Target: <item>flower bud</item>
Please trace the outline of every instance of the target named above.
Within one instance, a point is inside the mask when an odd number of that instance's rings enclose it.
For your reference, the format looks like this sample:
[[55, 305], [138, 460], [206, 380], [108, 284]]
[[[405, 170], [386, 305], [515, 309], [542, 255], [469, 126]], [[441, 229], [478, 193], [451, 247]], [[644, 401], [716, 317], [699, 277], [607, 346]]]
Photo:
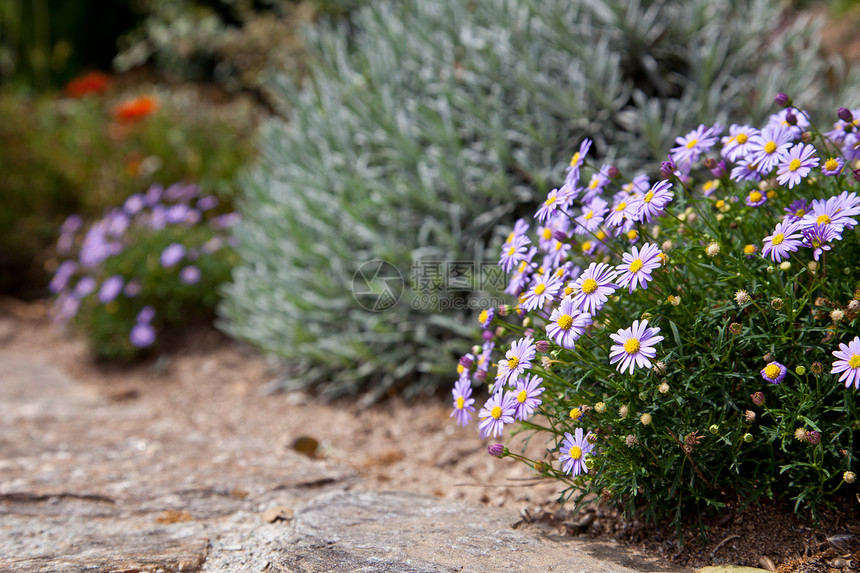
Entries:
[[801, 365], [798, 365], [795, 370], [795, 372], [799, 375], [803, 375], [806, 373], [806, 369], [805, 366]]
[[471, 369], [474, 363], [472, 355], [468, 354], [463, 356], [459, 360], [459, 365], [466, 369]]
[[779, 266], [780, 270], [787, 271], [791, 268], [791, 262], [789, 261], [782, 261]]
[[731, 334], [736, 335], [742, 334], [741, 333], [743, 328], [741, 324], [737, 323], [731, 323], [729, 326], [729, 330]]
[[574, 421], [579, 421], [582, 417], [583, 413], [581, 409], [578, 407], [574, 407], [570, 412], [569, 414], [570, 418]]
[[715, 424], [712, 424], [709, 428], [710, 433], [717, 435], [719, 432], [719, 426]]
[[853, 483], [856, 479], [856, 475], [854, 472], [850, 471], [846, 471], [843, 475], [843, 480], [847, 483]]
[[589, 469], [593, 469], [594, 467], [594, 463], [593, 458], [589, 456], [590, 457], [586, 457], [585, 462], [586, 467]]
[[664, 394], [668, 393], [670, 388], [667, 382], [663, 381], [658, 388], [658, 391], [662, 394]]
[[546, 340], [538, 340], [535, 344], [536, 351], [543, 354], [549, 352], [550, 348], [550, 343]]
[[813, 430], [807, 432], [807, 440], [809, 444], [813, 445], [817, 445], [821, 440], [821, 436], [820, 432]]
[[510, 305], [504, 304], [500, 305], [498, 309], [500, 316], [508, 316], [510, 313], [512, 309]]
[[860, 182], [860, 169], [856, 169], [852, 170], [852, 175], [855, 181]]
[[813, 374], [818, 375], [822, 373], [823, 371], [823, 365], [819, 362], [815, 362], [811, 365], [810, 369]]
[[750, 410], [746, 410], [744, 415], [746, 422], [750, 423], [754, 423], [756, 419], [756, 415], [754, 411]]
[[567, 233], [560, 229], [555, 229], [552, 234], [553, 238], [558, 241], [563, 243], [568, 241], [569, 237], [568, 237]]
[[483, 383], [486, 379], [488, 375], [486, 370], [485, 370], [480, 369], [475, 372], [474, 377], [476, 381]]
[[841, 120], [847, 123], [853, 122], [853, 116], [852, 111], [844, 107], [839, 107], [837, 113], [837, 117]]
[[714, 177], [719, 178], [723, 177], [727, 173], [727, 169], [725, 161], [719, 160], [715, 167], [709, 169], [711, 173]]
[[780, 298], [773, 298], [770, 303], [773, 309], [778, 311], [782, 309], [784, 303], [782, 299]]
[[605, 402], [600, 402], [596, 403], [594, 407], [595, 412], [600, 413], [601, 413], [605, 410], [606, 406]]
[[640, 418], [640, 422], [645, 426], [649, 425], [652, 421], [652, 417], [649, 413], [644, 413]]
[[785, 108], [791, 105], [791, 98], [786, 94], [782, 92], [778, 92], [774, 98], [774, 102], [779, 106]]
[[807, 432], [808, 431], [803, 428], [797, 428], [794, 433], [794, 436], [796, 440], [803, 442], [803, 441], [807, 441]]
[[488, 451], [489, 455], [495, 457], [500, 458], [505, 457], [509, 453], [506, 447], [501, 444], [490, 444], [488, 447]]
[[486, 342], [488, 342], [492, 340], [494, 336], [492, 331], [488, 330], [484, 330], [482, 333], [482, 339]]
[[785, 118], [785, 122], [792, 126], [798, 125], [797, 124], [797, 116], [790, 110], [786, 113]]
[[745, 433], [743, 436], [743, 441], [746, 443], [751, 443], [753, 440], [754, 439], [753, 435], [749, 433]]
[[610, 179], [614, 179], [618, 177], [619, 173], [619, 170], [614, 166], [609, 166], [606, 174]]
[[670, 160], [661, 162], [660, 170], [660, 175], [665, 179], [671, 178], [675, 170], [675, 164]]
[[626, 418], [629, 412], [628, 406], [626, 405], [622, 405], [619, 409], [619, 417], [622, 418]]
[[754, 393], [750, 395], [753, 402], [756, 406], [760, 406], [764, 405], [765, 401], [765, 395], [760, 391]]

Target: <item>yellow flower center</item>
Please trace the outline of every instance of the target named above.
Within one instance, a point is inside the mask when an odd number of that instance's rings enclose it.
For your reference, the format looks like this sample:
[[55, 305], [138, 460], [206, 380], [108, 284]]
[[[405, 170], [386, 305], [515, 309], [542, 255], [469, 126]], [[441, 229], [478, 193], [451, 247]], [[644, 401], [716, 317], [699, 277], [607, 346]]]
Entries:
[[693, 148], [697, 145], [698, 141], [698, 139], [692, 139], [686, 144], [686, 148], [688, 149], [692, 149]]
[[860, 367], [860, 355], [854, 354], [848, 361], [848, 365], [853, 369]]
[[459, 396], [456, 400], [456, 405], [457, 409], [463, 409], [465, 401], [463, 397]]
[[567, 331], [572, 327], [573, 321], [572, 315], [564, 314], [557, 319], [557, 324], [560, 329]]
[[631, 262], [629, 266], [629, 272], [634, 273], [638, 271], [642, 268], [644, 264], [642, 260], [638, 258]]
[[593, 190], [597, 188], [599, 184], [599, 179], [595, 176], [591, 181], [589, 185], [589, 188]]
[[542, 235], [545, 240], [548, 240], [552, 238], [552, 231], [549, 227], [545, 227], [542, 232]]
[[581, 248], [583, 252], [586, 252], [590, 250], [592, 246], [592, 242], [590, 241], [586, 241], [581, 244]]
[[725, 201], [721, 199], [722, 200], [718, 200], [715, 204], [715, 207], [718, 209], [722, 209], [725, 205]]
[[800, 208], [794, 213], [795, 216], [799, 218], [804, 216], [806, 212], [804, 209]]
[[479, 322], [483, 324], [487, 320], [488, 314], [487, 310], [482, 310], [479, 315], [478, 320]]
[[592, 278], [587, 278], [589, 279], [584, 280], [581, 287], [582, 292], [586, 294], [590, 294], [594, 292], [597, 288], [598, 284], [596, 280]]
[[577, 152], [572, 156], [570, 163], [570, 167], [575, 167], [578, 163], [580, 158], [580, 154], [581, 153]]
[[577, 421], [582, 417], [582, 412], [580, 408], [576, 407], [571, 410], [569, 415], [572, 420]]
[[782, 243], [785, 239], [785, 237], [783, 233], [779, 233], [779, 234], [774, 235], [771, 241], [772, 245], [778, 245]]
[[595, 235], [598, 239], [602, 241], [606, 239], [607, 235], [606, 234], [603, 230], [599, 230]]
[[516, 368], [519, 364], [519, 358], [516, 356], [512, 356], [508, 358], [507, 363], [509, 369], [512, 370]]
[[638, 231], [634, 229], [631, 229], [633, 230], [628, 231], [626, 235], [629, 240], [633, 241], [637, 239], [639, 235]]
[[649, 191], [645, 196], [643, 199], [643, 202], [648, 203], [650, 203], [653, 198], [654, 194], [654, 192], [653, 191]]
[[821, 214], [823, 215], [818, 216], [816, 220], [816, 223], [825, 225], [830, 223], [831, 221], [830, 217], [825, 214]]
[[[564, 243], [558, 242], [557, 241], [554, 247], [556, 251], [558, 251], [562, 249], [564, 245]], [[559, 270], [561, 270], [560, 268]]]
[[752, 244], [749, 244], [744, 247], [744, 253], [748, 255], [752, 254], [756, 252], [756, 246]]
[[793, 172], [800, 168], [801, 166], [801, 162], [798, 158], [793, 158], [789, 164], [789, 170]]
[[502, 415], [502, 409], [500, 406], [496, 406], [492, 408], [491, 412], [491, 416], [495, 419], [500, 419]]
[[834, 158], [829, 158], [825, 163], [825, 169], [829, 171], [833, 171], [837, 169], [838, 167], [838, 163], [836, 159]]
[[518, 394], [517, 399], [519, 403], [523, 403], [525, 402], [527, 398], [527, 394], [526, 390], [521, 390]]
[[556, 195], [550, 195], [545, 201], [545, 206], [549, 207], [550, 206], [556, 201]]
[[541, 283], [537, 285], [536, 286], [534, 290], [535, 294], [540, 295], [546, 290], [546, 288], [545, 284]]
[[516, 248], [513, 246], [512, 245], [508, 252], [508, 256], [510, 257], [514, 255], [516, 252]]
[[772, 380], [777, 378], [782, 370], [777, 365], [773, 364], [769, 364], [769, 365], [765, 367], [764, 372], [766, 377]]
[[571, 286], [567, 286], [564, 291], [565, 295], [566, 296], [570, 296], [572, 293], [573, 295], [574, 290]]
[[759, 201], [761, 200], [763, 196], [761, 192], [756, 191], [752, 191], [749, 195], [749, 200], [754, 203]]
[[746, 133], [741, 133], [736, 136], [736, 140], [739, 144], [743, 145], [744, 144], [748, 141], [748, 137]]
[[570, 449], [569, 454], [570, 458], [577, 460], [581, 458], [582, 456], [582, 451], [580, 447], [576, 446], [572, 446]]
[[772, 154], [777, 148], [777, 144], [773, 141], [769, 141], [764, 145], [764, 150], [766, 154]]
[[584, 218], [586, 221], [591, 219], [592, 217], [593, 219], [594, 214], [593, 210], [590, 210], [585, 216]]
[[629, 354], [633, 354], [639, 351], [640, 347], [640, 341], [635, 338], [628, 338], [624, 345], [623, 345], [625, 352]]
[[615, 209], [616, 212], [621, 212], [625, 210], [627, 205], [626, 202], [622, 202], [616, 206]]

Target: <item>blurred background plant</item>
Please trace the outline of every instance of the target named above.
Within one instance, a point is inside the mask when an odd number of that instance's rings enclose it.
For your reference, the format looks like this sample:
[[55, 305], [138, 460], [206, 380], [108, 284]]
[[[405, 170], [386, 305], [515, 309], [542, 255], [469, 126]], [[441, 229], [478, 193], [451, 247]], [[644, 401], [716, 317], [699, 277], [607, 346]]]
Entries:
[[[552, 174], [561, 172], [559, 159], [586, 136], [595, 141], [593, 152], [625, 170], [665, 154], [675, 136], [703, 122], [738, 117], [763, 118], [778, 88], [793, 93], [797, 102], [818, 101], [824, 110], [847, 72], [838, 60], [824, 60], [819, 49], [820, 23], [784, 12], [784, 3], [774, 0], [632, 2], [617, 0], [562, 1], [492, 0], [481, 2], [406, 0], [399, 2], [374, 2], [352, 11], [348, 20], [327, 20], [305, 33], [312, 64], [304, 88], [280, 74], [269, 88], [287, 121], [272, 119], [262, 125], [261, 163], [243, 177], [242, 223], [239, 228], [241, 263], [220, 307], [225, 331], [282, 357], [289, 366], [283, 384], [295, 386], [314, 382], [327, 396], [370, 390], [369, 399], [394, 388], [406, 388], [409, 394], [432, 390], [449, 377], [450, 367], [472, 324], [465, 316], [493, 290], [479, 271], [496, 236], [507, 232], [525, 205], [560, 183]], [[414, 268], [444, 262], [442, 274], [429, 283], [438, 290], [405, 289], [401, 302], [382, 313], [362, 308], [350, 290], [358, 266], [373, 259], [392, 263], [407, 283], [418, 283]], [[467, 275], [455, 277], [445, 274], [456, 266]]]
[[144, 193], [133, 194], [118, 208], [109, 209], [104, 217], [87, 224], [77, 215], [70, 216], [62, 225], [56, 250], [63, 258], [49, 286], [55, 295], [54, 318], [59, 323], [71, 322], [85, 333], [96, 356], [113, 360], [132, 360], [157, 345], [164, 331], [176, 330], [200, 319], [211, 320], [218, 297], [217, 287], [228, 279], [236, 260], [229, 231], [239, 217], [214, 195], [201, 195], [197, 185], [174, 184], [166, 189], [154, 184]]

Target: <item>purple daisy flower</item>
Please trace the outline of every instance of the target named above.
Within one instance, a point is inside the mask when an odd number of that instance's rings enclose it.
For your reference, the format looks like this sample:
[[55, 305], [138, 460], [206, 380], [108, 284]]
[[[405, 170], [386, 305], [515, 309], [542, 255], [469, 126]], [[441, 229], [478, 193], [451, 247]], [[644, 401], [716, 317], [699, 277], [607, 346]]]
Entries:
[[620, 373], [629, 368], [629, 373], [632, 374], [635, 366], [642, 368], [649, 368], [653, 365], [650, 360], [656, 356], [654, 345], [665, 338], [659, 335], [660, 329], [656, 327], [648, 328], [648, 320], [636, 320], [629, 329], [620, 329], [614, 334], [610, 334], [610, 338], [618, 343], [610, 348], [610, 364], [618, 362], [616, 368]]
[[843, 191], [840, 195], [831, 197], [827, 200], [827, 204], [833, 204], [836, 216], [836, 222], [850, 229], [857, 225], [857, 221], [850, 218], [860, 214], [860, 197], [854, 192]]
[[798, 247], [802, 244], [802, 235], [800, 231], [800, 222], [779, 221], [777, 224], [772, 235], [765, 237], [762, 252], [762, 256], [766, 256], [770, 255], [771, 260], [775, 262], [779, 262], [788, 257], [790, 252], [797, 251]]
[[717, 137], [713, 127], [708, 127], [701, 125], [683, 137], [677, 137], [675, 141], [678, 145], [670, 150], [670, 156], [672, 160], [681, 171], [685, 172], [689, 172], [691, 166], [698, 160], [701, 155], [709, 150], [717, 141]]
[[498, 369], [496, 380], [502, 383], [506, 383], [513, 380], [514, 381], [524, 373], [525, 369], [530, 368], [532, 364], [532, 360], [535, 356], [536, 350], [534, 342], [531, 337], [524, 337], [512, 343], [511, 348], [506, 352], [505, 359], [499, 361]]
[[202, 212], [217, 208], [219, 204], [219, 200], [214, 196], [209, 195], [199, 198], [196, 204], [197, 209]]
[[632, 209], [633, 199], [627, 193], [623, 193], [621, 197], [618, 197], [609, 212], [609, 214], [606, 218], [606, 223], [610, 229], [616, 234], [628, 231], [633, 225], [636, 212]]
[[592, 144], [591, 139], [585, 138], [581, 143], [578, 151], [574, 153], [566, 170], [565, 180], [565, 184], [574, 187], [579, 180], [580, 174], [580, 167], [584, 164], [585, 158]]
[[630, 294], [639, 284], [643, 289], [647, 289], [647, 283], [653, 280], [651, 273], [662, 265], [659, 257], [662, 253], [660, 249], [654, 245], [646, 243], [640, 250], [635, 246], [633, 246], [630, 253], [624, 253], [622, 256], [623, 263], [615, 267], [619, 273], [619, 283], [622, 288], [628, 286]]
[[788, 207], [784, 208], [785, 215], [784, 220], [789, 222], [800, 221], [803, 216], [808, 212], [809, 208], [807, 201], [803, 199], [799, 199], [792, 202]]
[[616, 271], [606, 263], [592, 263], [574, 282], [575, 294], [573, 298], [574, 305], [582, 312], [587, 312], [594, 316], [603, 306], [610, 296], [619, 286], [613, 282], [617, 276]]
[[49, 290], [53, 293], [58, 293], [66, 288], [68, 281], [77, 269], [77, 263], [71, 260], [67, 260], [59, 265], [49, 285]]
[[766, 366], [760, 372], [764, 380], [772, 384], [780, 384], [785, 378], [788, 369], [783, 365], [775, 361], [772, 361]]
[[481, 325], [483, 329], [488, 329], [495, 315], [495, 309], [491, 307], [483, 310], [479, 313], [478, 320]]
[[139, 312], [136, 318], [136, 322], [139, 324], [149, 324], [153, 319], [155, 315], [155, 309], [150, 305], [146, 305]]
[[763, 193], [757, 189], [751, 189], [744, 201], [747, 206], [754, 207], [758, 207], [764, 204], [767, 200], [767, 196]]
[[650, 222], [653, 217], [661, 213], [666, 206], [673, 199], [674, 195], [670, 190], [673, 184], [666, 180], [661, 180], [654, 185], [648, 192], [641, 196], [637, 196], [633, 199], [631, 207], [636, 213], [636, 221], [641, 222], [645, 221]]
[[777, 181], [782, 185], [786, 185], [790, 189], [801, 182], [803, 178], [807, 177], [811, 170], [819, 165], [819, 159], [815, 154], [815, 149], [812, 145], [808, 145], [803, 143], [798, 143], [790, 148], [786, 154], [782, 156], [777, 171]]
[[591, 452], [595, 446], [588, 441], [592, 433], [583, 436], [583, 428], [576, 427], [573, 437], [569, 432], [565, 432], [565, 437], [560, 449], [561, 455], [558, 462], [561, 462], [564, 473], [572, 474], [574, 477], [583, 473], [588, 473], [588, 469], [585, 463], [585, 455]]
[[817, 262], [823, 252], [831, 250], [830, 242], [841, 238], [834, 227], [817, 224], [802, 230], [804, 239], [802, 246], [814, 249], [813, 256]]
[[778, 125], [768, 125], [759, 134], [751, 137], [751, 145], [749, 155], [749, 163], [756, 166], [759, 173], [766, 175], [779, 163], [781, 157], [789, 148], [793, 139], [790, 131]]
[[536, 308], [543, 309], [544, 304], [551, 301], [555, 298], [562, 286], [562, 280], [554, 273], [547, 272], [542, 275], [538, 275], [531, 287], [525, 294], [522, 302], [525, 310], [531, 311]]
[[576, 340], [580, 338], [584, 332], [586, 327], [592, 323], [592, 316], [588, 313], [581, 313], [574, 303], [571, 296], [566, 296], [558, 307], [553, 310], [546, 328], [547, 335], [558, 344], [567, 349], [574, 349]]
[[474, 405], [475, 399], [471, 397], [472, 392], [471, 383], [468, 377], [461, 377], [456, 383], [452, 391], [453, 397], [453, 410], [449, 417], [456, 417], [457, 423], [462, 426], [467, 426], [471, 420], [471, 416], [475, 411]]
[[610, 164], [604, 164], [600, 167], [599, 171], [593, 174], [588, 184], [584, 190], [584, 194], [581, 201], [585, 204], [590, 203], [603, 189], [608, 184], [610, 180], [607, 174], [609, 172]]
[[828, 176], [836, 176], [840, 174], [844, 166], [844, 160], [839, 157], [831, 157], [826, 160], [822, 166], [821, 170], [823, 175]]
[[730, 175], [730, 180], [740, 183], [751, 181], [761, 181], [761, 175], [758, 170], [758, 166], [747, 159], [744, 159], [732, 168]]
[[197, 266], [193, 265], [190, 265], [185, 267], [180, 271], [179, 278], [181, 282], [187, 285], [191, 285], [195, 284], [200, 281], [201, 276], [201, 272]]
[[515, 412], [514, 416], [516, 420], [525, 420], [531, 416], [536, 408], [543, 402], [539, 396], [546, 390], [541, 385], [543, 380], [540, 376], [533, 375], [521, 378], [517, 381], [516, 388], [510, 393], [515, 399]]
[[173, 243], [165, 248], [161, 254], [160, 258], [161, 266], [164, 268], [168, 268], [177, 264], [185, 255], [185, 247], [181, 244], [177, 243]]
[[729, 127], [729, 135], [722, 138], [721, 142], [723, 146], [721, 150], [721, 156], [733, 162], [735, 162], [747, 156], [751, 147], [751, 137], [761, 134], [758, 130], [750, 126], [734, 124]]
[[492, 394], [478, 414], [480, 420], [479, 425], [480, 434], [483, 439], [491, 436], [495, 438], [502, 436], [504, 425], [513, 423], [516, 410], [516, 398], [508, 392], [503, 393], [499, 391]]
[[150, 346], [154, 343], [156, 336], [154, 328], [149, 324], [145, 324], [137, 323], [131, 330], [129, 338], [132, 345], [138, 348], [146, 348]]
[[[810, 125], [806, 112], [792, 107], [788, 107], [770, 116], [768, 120], [768, 125], [787, 130], [793, 139], [799, 139], [803, 133]], [[794, 125], [788, 121], [788, 115], [790, 112], [794, 117]]]
[[552, 189], [547, 196], [546, 200], [541, 205], [537, 211], [534, 218], [540, 222], [544, 222], [549, 218], [556, 213], [559, 207], [559, 203], [564, 199], [564, 195], [560, 196], [559, 189]]
[[516, 235], [510, 243], [506, 243], [503, 247], [499, 263], [505, 273], [510, 273], [514, 266], [525, 260], [530, 242], [527, 236], [521, 235]]
[[587, 206], [583, 206], [582, 210], [582, 214], [575, 219], [577, 226], [573, 231], [577, 234], [583, 235], [595, 232], [603, 221], [607, 212], [607, 202], [599, 197], [595, 197]]
[[123, 210], [129, 215], [131, 216], [135, 215], [143, 209], [145, 205], [144, 197], [140, 194], [134, 194], [128, 197], [123, 206]]
[[90, 276], [83, 276], [77, 283], [74, 289], [74, 293], [79, 299], [83, 299], [94, 291], [96, 287], [96, 280]]
[[113, 301], [120, 293], [124, 285], [124, 281], [122, 277], [117, 275], [115, 275], [106, 279], [101, 286], [99, 293], [99, 298], [102, 303], [107, 303]]
[[835, 374], [842, 373], [838, 381], [844, 382], [847, 389], [853, 384], [856, 389], [860, 389], [860, 337], [856, 337], [849, 344], [839, 343], [839, 350], [833, 351], [833, 356], [838, 359], [832, 365], [831, 374]]

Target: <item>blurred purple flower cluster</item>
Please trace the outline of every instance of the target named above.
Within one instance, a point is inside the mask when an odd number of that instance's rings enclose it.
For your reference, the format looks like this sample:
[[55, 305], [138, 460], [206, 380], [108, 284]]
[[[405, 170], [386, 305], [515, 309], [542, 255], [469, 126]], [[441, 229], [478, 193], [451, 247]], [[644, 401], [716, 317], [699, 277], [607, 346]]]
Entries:
[[[136, 318], [128, 330], [128, 340], [135, 348], [147, 348], [155, 342], [156, 331], [153, 325], [157, 310], [147, 302], [146, 285], [151, 285], [148, 275], [155, 273], [167, 273], [182, 285], [191, 286], [199, 283], [203, 277], [199, 259], [214, 256], [226, 246], [236, 246], [230, 229], [241, 219], [235, 212], [219, 212], [220, 201], [212, 195], [201, 195], [198, 186], [191, 184], [175, 184], [165, 188], [155, 184], [144, 193], [131, 195], [120, 208], [110, 209], [104, 216], [87, 227], [78, 215], [69, 216], [61, 227], [57, 247], [58, 254], [66, 259], [59, 264], [48, 288], [56, 295], [53, 315], [55, 322], [65, 324], [78, 316], [84, 303], [103, 307], [113, 313], [121, 296], [126, 301], [140, 298]], [[158, 252], [148, 253], [144, 267], [127, 262], [119, 265], [106, 264], [112, 260], [120, 259], [145, 236], [153, 237], [161, 234], [173, 240]], [[188, 229], [187, 233], [176, 233], [176, 229]], [[191, 232], [202, 229], [206, 232]]]

